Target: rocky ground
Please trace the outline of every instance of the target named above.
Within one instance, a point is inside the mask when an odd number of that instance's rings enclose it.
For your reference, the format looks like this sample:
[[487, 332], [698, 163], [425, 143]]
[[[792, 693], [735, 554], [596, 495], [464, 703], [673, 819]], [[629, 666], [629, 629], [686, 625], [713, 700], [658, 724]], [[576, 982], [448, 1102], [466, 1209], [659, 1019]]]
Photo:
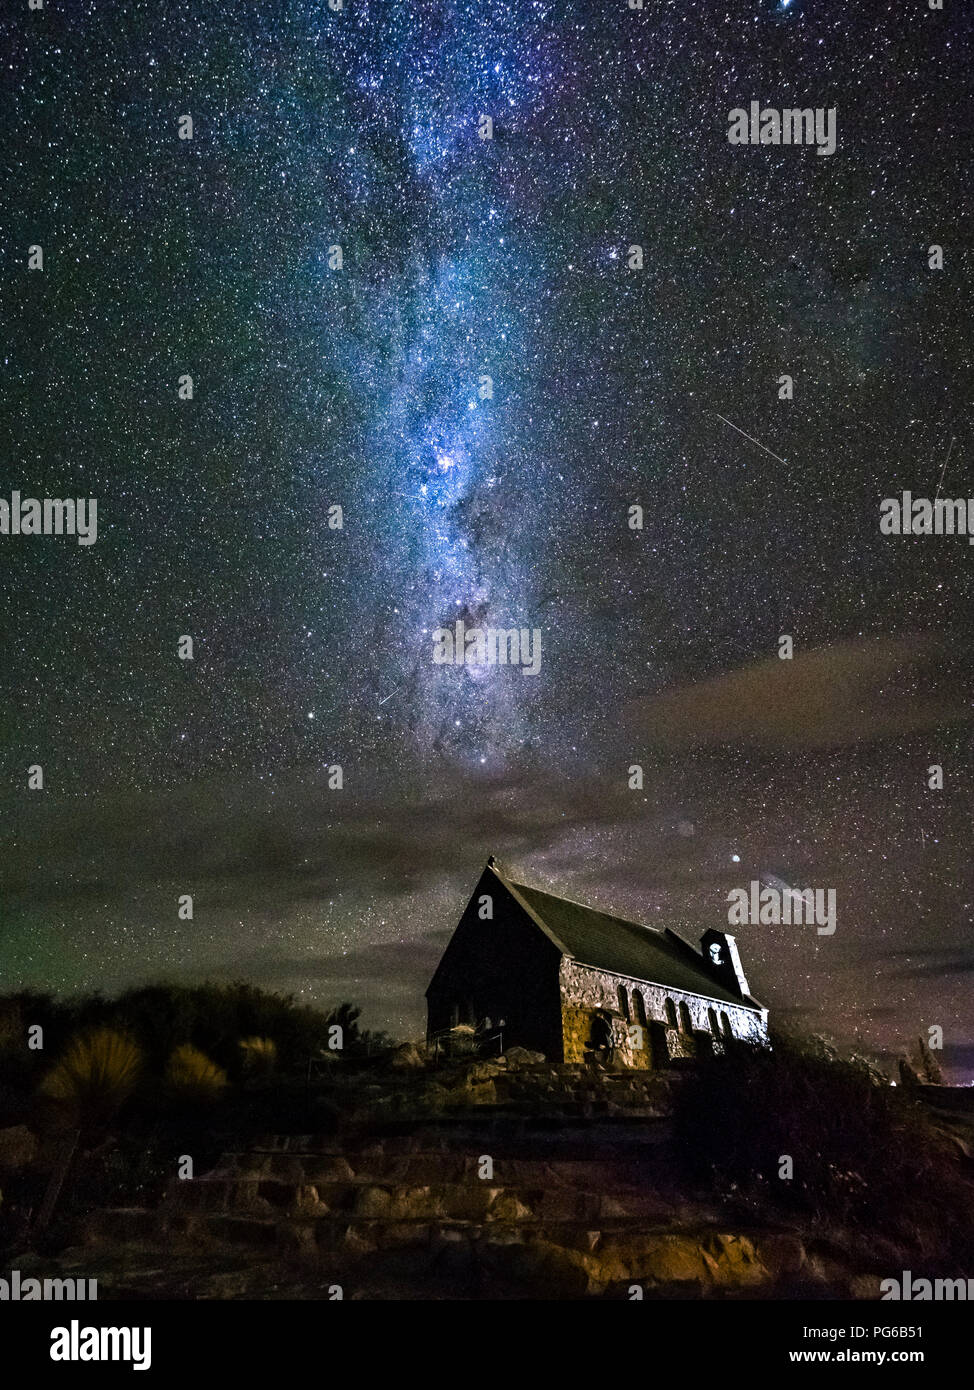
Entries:
[[[860, 1240], [775, 1222], [730, 1197], [719, 1205], [687, 1194], [674, 1171], [669, 1116], [674, 1077], [549, 1064], [534, 1054], [515, 1052], [492, 1061], [454, 1061], [430, 1070], [416, 1051], [405, 1048], [384, 1073], [360, 1078], [338, 1135], [267, 1135], [191, 1180], [172, 1181], [163, 1201], [152, 1208], [115, 1208], [92, 1212], [80, 1243], [47, 1260], [27, 1253], [16, 1260], [22, 1272], [98, 1278], [101, 1298], [304, 1299], [389, 1299], [877, 1297], [880, 1277], [903, 1264], [898, 1252], [877, 1248], [864, 1251]], [[970, 1120], [953, 1118], [959, 1144], [970, 1138]]]

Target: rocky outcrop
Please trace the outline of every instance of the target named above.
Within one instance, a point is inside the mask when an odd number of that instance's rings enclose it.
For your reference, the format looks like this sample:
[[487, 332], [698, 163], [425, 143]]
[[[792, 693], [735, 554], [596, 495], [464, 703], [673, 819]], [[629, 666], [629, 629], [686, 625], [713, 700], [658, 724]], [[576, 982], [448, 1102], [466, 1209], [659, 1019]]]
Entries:
[[226, 1153], [211, 1172], [173, 1184], [157, 1210], [97, 1213], [89, 1224], [92, 1259], [110, 1248], [122, 1268], [128, 1240], [144, 1264], [147, 1251], [165, 1252], [165, 1263], [196, 1260], [205, 1284], [215, 1266], [244, 1251], [268, 1271], [299, 1266], [304, 1278], [346, 1281], [356, 1297], [529, 1298], [612, 1298], [801, 1296], [876, 1297], [868, 1252], [808, 1240], [800, 1231], [763, 1224], [753, 1214], [693, 1199], [673, 1174], [669, 1114], [675, 1077], [629, 1070], [612, 1072], [589, 1063], [552, 1064], [531, 1053], [510, 1055], [404, 1071], [383, 1081], [369, 1080], [357, 1121], [337, 1137], [269, 1136], [248, 1150]]
[[541, 1298], [749, 1295], [784, 1284], [806, 1288], [839, 1287], [849, 1297], [856, 1272], [834, 1252], [809, 1251], [798, 1232], [716, 1225], [712, 1214], [663, 1196], [640, 1179], [646, 1135], [601, 1136], [588, 1126], [589, 1147], [576, 1150], [569, 1137], [553, 1148], [535, 1141], [512, 1154], [509, 1143], [422, 1127], [410, 1133], [337, 1144], [306, 1137], [276, 1140], [268, 1147], [225, 1156], [216, 1169], [194, 1180], [176, 1183], [156, 1212], [101, 1213], [91, 1221], [88, 1235], [94, 1249], [127, 1236], [142, 1247], [164, 1246], [171, 1255], [250, 1249], [260, 1260], [299, 1260], [360, 1284], [396, 1271], [412, 1288], [445, 1279], [449, 1297], [490, 1297], [497, 1288]]

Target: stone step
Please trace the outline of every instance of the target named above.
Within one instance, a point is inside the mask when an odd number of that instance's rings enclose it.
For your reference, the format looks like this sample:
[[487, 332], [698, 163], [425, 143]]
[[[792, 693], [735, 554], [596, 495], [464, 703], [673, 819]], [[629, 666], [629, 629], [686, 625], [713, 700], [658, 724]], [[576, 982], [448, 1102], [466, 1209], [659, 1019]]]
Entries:
[[[263, 1152], [229, 1153], [222, 1156], [216, 1167], [190, 1183], [223, 1181], [228, 1183], [272, 1181], [302, 1185], [357, 1181], [426, 1185], [432, 1182], [479, 1182], [481, 1152], [450, 1149], [415, 1150], [409, 1153], [367, 1151], [323, 1154]], [[605, 1181], [605, 1155], [595, 1152], [569, 1157], [556, 1153], [537, 1159], [510, 1156], [490, 1150], [490, 1139], [480, 1135], [481, 1151], [485, 1146], [493, 1159], [495, 1175], [506, 1184], [576, 1184], [589, 1171], [596, 1175], [599, 1186]], [[619, 1160], [632, 1160], [644, 1151], [644, 1145]], [[173, 1183], [174, 1191], [187, 1184]]]
[[657, 1209], [653, 1196], [637, 1189], [586, 1190], [582, 1187], [555, 1183], [530, 1187], [518, 1182], [476, 1181], [413, 1184], [381, 1182], [366, 1179], [308, 1184], [264, 1178], [250, 1180], [228, 1179], [212, 1176], [173, 1185], [160, 1209], [165, 1213], [227, 1213], [270, 1218], [345, 1216], [390, 1220], [461, 1220], [466, 1221], [523, 1220], [600, 1222], [623, 1217], [637, 1218]]
[[784, 1279], [818, 1282], [843, 1276], [841, 1271], [809, 1254], [797, 1234], [773, 1230], [730, 1232], [712, 1227], [680, 1229], [620, 1221], [594, 1229], [581, 1220], [559, 1224], [516, 1221], [479, 1222], [406, 1220], [392, 1221], [375, 1218], [313, 1219], [283, 1223], [268, 1219], [211, 1213], [186, 1213], [166, 1219], [160, 1211], [127, 1209], [101, 1212], [91, 1223], [90, 1240], [137, 1245], [142, 1259], [153, 1245], [166, 1254], [191, 1244], [197, 1252], [210, 1248], [238, 1248], [282, 1256], [299, 1254], [317, 1261], [371, 1256], [395, 1258], [398, 1252], [413, 1252], [421, 1267], [452, 1265], [459, 1273], [475, 1269], [512, 1276], [546, 1289], [549, 1297], [598, 1294], [644, 1280], [648, 1287], [745, 1290]]

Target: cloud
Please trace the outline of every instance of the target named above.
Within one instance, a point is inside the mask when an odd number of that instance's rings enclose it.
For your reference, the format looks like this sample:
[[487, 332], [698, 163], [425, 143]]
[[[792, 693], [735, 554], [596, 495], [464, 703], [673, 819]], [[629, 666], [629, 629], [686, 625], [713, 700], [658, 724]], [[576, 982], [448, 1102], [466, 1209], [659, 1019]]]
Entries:
[[916, 979], [921, 977], [937, 979], [974, 974], [974, 952], [969, 948], [922, 948], [891, 953], [891, 957], [903, 961], [902, 968], [890, 972], [895, 978]]
[[367, 981], [372, 985], [405, 984], [414, 992], [417, 979], [422, 980], [420, 994], [431, 976], [453, 931], [452, 924], [446, 928], [434, 930], [410, 941], [386, 941], [351, 949], [345, 952], [316, 956], [257, 952], [234, 962], [227, 972], [230, 977], [242, 971], [249, 976], [254, 973], [274, 987], [298, 979], [308, 983], [340, 984]]
[[567, 812], [563, 791], [541, 776], [471, 781], [445, 769], [434, 796], [402, 785], [357, 796], [354, 785], [332, 793], [316, 778], [277, 779], [276, 787], [195, 785], [170, 794], [116, 796], [106, 791], [84, 803], [48, 804], [21, 814], [19, 835], [0, 863], [0, 889], [7, 906], [75, 910], [140, 901], [150, 913], [154, 902], [168, 909], [172, 892], [188, 892], [209, 908], [248, 914], [283, 914], [289, 905], [306, 906], [358, 891], [386, 902], [435, 891], [446, 881], [473, 882], [489, 852], [512, 858], [551, 849], [571, 831], [625, 819], [632, 811], [621, 791], [614, 800], [598, 782], [575, 784]]
[[798, 653], [789, 661], [773, 657], [704, 681], [672, 688], [656, 696], [631, 702], [624, 715], [625, 722], [651, 744], [663, 747], [747, 743], [776, 748], [827, 748], [887, 738], [970, 718], [968, 662], [942, 640], [921, 633], [851, 640]]

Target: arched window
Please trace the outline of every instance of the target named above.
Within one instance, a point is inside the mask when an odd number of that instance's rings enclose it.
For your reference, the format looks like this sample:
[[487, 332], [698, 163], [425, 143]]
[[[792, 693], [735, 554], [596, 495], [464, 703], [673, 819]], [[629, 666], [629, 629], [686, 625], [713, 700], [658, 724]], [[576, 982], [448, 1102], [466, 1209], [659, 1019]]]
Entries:
[[729, 1038], [733, 1037], [733, 1033], [729, 1018], [726, 1012], [722, 1012], [721, 1017], [722, 1029], [725, 1037]]
[[708, 1010], [708, 1017], [711, 1031], [715, 1037], [719, 1036], [720, 1030], [720, 1024], [717, 1012], [712, 1006]]
[[635, 1020], [640, 1026], [646, 1028], [648, 1024], [646, 1007], [644, 997], [640, 991], [634, 989], [633, 994], [633, 1004]]
[[673, 1027], [677, 1027], [677, 1017], [675, 1005], [673, 999], [667, 998], [665, 1001], [665, 1014], [667, 1026]]
[[692, 1032], [692, 1020], [689, 1008], [685, 1001], [680, 1003], [679, 1010], [680, 1015], [681, 1027], [684, 1031], [688, 1033]]
[[619, 1006], [620, 1010], [627, 1022], [631, 1021], [628, 993], [625, 987], [620, 985], [617, 990]]

